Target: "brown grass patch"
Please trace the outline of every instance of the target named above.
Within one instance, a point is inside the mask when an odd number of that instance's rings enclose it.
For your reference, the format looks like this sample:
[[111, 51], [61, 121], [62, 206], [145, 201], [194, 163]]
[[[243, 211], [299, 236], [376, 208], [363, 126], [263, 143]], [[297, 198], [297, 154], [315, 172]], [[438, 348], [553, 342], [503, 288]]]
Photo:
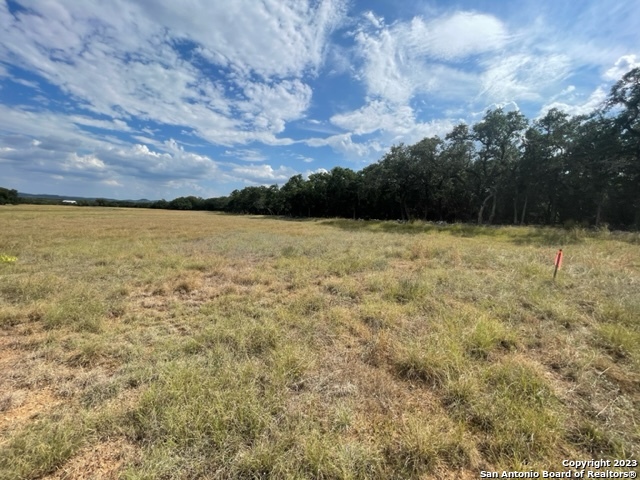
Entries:
[[51, 410], [62, 403], [60, 399], [55, 397], [50, 388], [46, 388], [39, 391], [27, 390], [13, 390], [6, 394], [0, 401], [4, 407], [0, 411], [0, 433], [6, 434], [7, 431], [14, 430], [26, 422], [34, 419], [46, 412]]
[[113, 480], [120, 478], [120, 474], [124, 466], [135, 461], [140, 455], [139, 449], [134, 445], [123, 439], [115, 439], [85, 447], [51, 474], [44, 476], [41, 480]]

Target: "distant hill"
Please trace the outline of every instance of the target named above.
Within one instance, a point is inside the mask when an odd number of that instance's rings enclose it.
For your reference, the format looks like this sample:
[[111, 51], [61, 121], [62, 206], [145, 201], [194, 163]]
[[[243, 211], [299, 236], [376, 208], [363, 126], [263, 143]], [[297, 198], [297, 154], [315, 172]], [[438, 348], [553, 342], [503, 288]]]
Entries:
[[101, 197], [87, 197], [69, 196], [65, 196], [46, 194], [33, 194], [21, 192], [17, 192], [19, 197], [28, 198], [36, 198], [54, 200], [70, 200], [83, 201], [81, 200], [90, 201], [94, 201], [100, 198], [108, 201], [119, 202], [127, 202], [148, 203], [152, 203], [153, 200], [144, 199], [132, 200], [120, 200], [112, 199]]

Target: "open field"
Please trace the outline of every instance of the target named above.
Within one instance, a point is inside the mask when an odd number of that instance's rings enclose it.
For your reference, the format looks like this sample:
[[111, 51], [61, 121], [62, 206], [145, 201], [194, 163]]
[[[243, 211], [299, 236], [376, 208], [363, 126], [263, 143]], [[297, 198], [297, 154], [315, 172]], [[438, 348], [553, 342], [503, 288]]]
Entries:
[[[0, 263], [0, 479], [125, 478], [479, 478], [481, 470], [565, 470], [562, 459], [640, 459], [640, 235], [527, 228], [498, 228], [336, 220], [300, 221], [194, 212], [96, 208], [19, 206], [0, 208], [0, 254], [18, 257], [17, 261]], [[564, 264], [555, 283], [551, 280], [556, 249], [565, 248]]]

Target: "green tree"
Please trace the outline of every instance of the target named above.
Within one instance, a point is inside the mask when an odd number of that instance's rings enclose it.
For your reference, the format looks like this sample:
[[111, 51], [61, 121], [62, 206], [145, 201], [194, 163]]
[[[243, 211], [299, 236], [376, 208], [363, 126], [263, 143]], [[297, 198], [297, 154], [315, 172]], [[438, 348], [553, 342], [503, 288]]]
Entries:
[[571, 120], [569, 115], [556, 109], [550, 109], [545, 116], [535, 122], [527, 131], [525, 137], [525, 151], [521, 167], [521, 177], [524, 181], [525, 200], [520, 221], [524, 223], [527, 213], [527, 204], [531, 205], [536, 220], [554, 224], [557, 220], [558, 205], [567, 193], [568, 167], [569, 155], [575, 135], [576, 122]]
[[440, 156], [443, 167], [446, 171], [443, 184], [439, 190], [439, 195], [444, 206], [445, 215], [441, 214], [440, 221], [445, 217], [449, 220], [469, 219], [469, 213], [472, 207], [472, 189], [470, 185], [470, 173], [476, 152], [471, 133], [466, 124], [459, 124], [449, 133], [445, 137], [445, 146]]
[[397, 202], [402, 220], [410, 220], [412, 217], [410, 206], [410, 199], [415, 196], [415, 193], [418, 187], [418, 173], [413, 161], [410, 148], [402, 144], [392, 146], [389, 152], [381, 159], [382, 173], [386, 178], [386, 187], [391, 197]]
[[479, 143], [480, 147], [477, 152], [477, 157], [471, 170], [476, 180], [476, 188], [478, 207], [478, 223], [483, 223], [483, 213], [488, 201], [493, 200], [488, 223], [493, 223], [499, 196], [508, 186], [515, 177], [515, 172], [521, 153], [523, 131], [527, 125], [527, 120], [521, 112], [513, 111], [505, 114], [502, 108], [487, 111], [482, 121], [473, 126], [473, 139]]
[[603, 212], [610, 197], [612, 190], [618, 186], [617, 181], [624, 168], [624, 159], [620, 155], [620, 143], [614, 127], [614, 120], [599, 116], [594, 116], [583, 121], [577, 126], [575, 131], [569, 167], [569, 179], [575, 186], [576, 197], [571, 204], [576, 205], [582, 203], [583, 211], [572, 212], [571, 218], [586, 218], [593, 221], [598, 227], [603, 219]]
[[178, 197], [168, 203], [168, 208], [176, 210], [192, 210], [193, 205], [189, 197]]
[[442, 217], [442, 203], [444, 190], [443, 186], [446, 181], [449, 174], [445, 166], [442, 162], [441, 153], [443, 142], [439, 137], [425, 138], [409, 148], [410, 155], [409, 166], [415, 173], [415, 190], [412, 195], [417, 204], [417, 209], [425, 220], [429, 219], [430, 213], [437, 207]]
[[285, 212], [292, 216], [310, 216], [311, 202], [311, 195], [309, 190], [309, 186], [302, 176], [299, 174], [290, 178], [287, 182], [281, 189], [284, 200], [284, 208]]
[[310, 204], [311, 215], [319, 217], [328, 216], [329, 214], [330, 206], [335, 200], [329, 196], [329, 183], [331, 176], [331, 174], [327, 172], [319, 172], [309, 175], [306, 186]]
[[335, 167], [328, 174], [326, 189], [327, 202], [329, 205], [328, 212], [330, 216], [339, 216], [356, 218], [357, 207], [359, 202], [359, 176], [352, 170], [347, 168]]
[[628, 72], [612, 87], [604, 111], [614, 113], [616, 129], [620, 138], [620, 153], [625, 159], [621, 182], [622, 198], [633, 211], [633, 224], [640, 229], [640, 86], [640, 66]]
[[0, 204], [19, 204], [19, 199], [17, 190], [13, 189], [9, 189], [0, 187]]

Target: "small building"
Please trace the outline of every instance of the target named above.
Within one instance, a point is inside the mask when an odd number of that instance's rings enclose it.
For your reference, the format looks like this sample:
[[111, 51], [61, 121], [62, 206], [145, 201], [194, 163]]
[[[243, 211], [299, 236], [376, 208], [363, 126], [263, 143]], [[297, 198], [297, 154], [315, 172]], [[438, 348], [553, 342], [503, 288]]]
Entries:
[[67, 205], [77, 205], [77, 201], [73, 200], [62, 200], [62, 204]]

